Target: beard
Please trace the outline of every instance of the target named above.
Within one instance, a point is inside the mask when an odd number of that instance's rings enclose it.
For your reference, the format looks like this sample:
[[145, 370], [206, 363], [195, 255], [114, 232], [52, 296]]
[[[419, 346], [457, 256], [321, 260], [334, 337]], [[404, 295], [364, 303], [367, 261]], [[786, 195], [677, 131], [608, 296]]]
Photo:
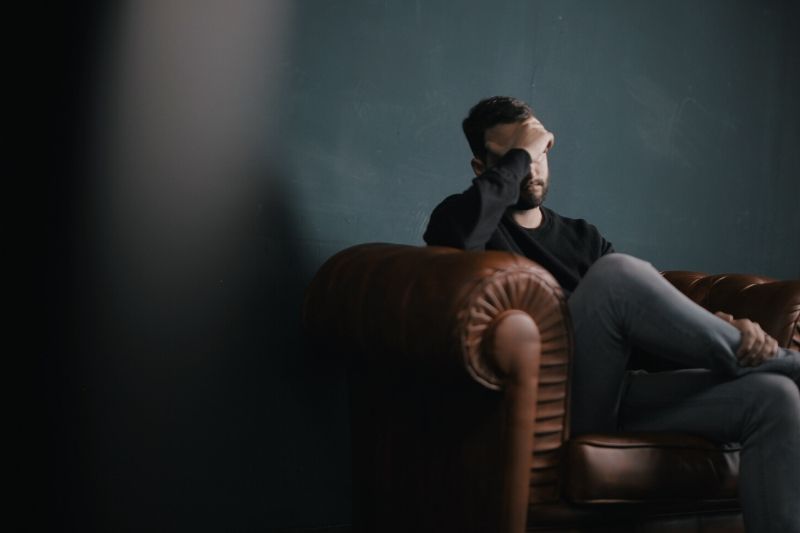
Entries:
[[[547, 195], [549, 183], [539, 180], [534, 180], [524, 179], [521, 185], [519, 197], [517, 203], [512, 207], [516, 210], [529, 210], [539, 207], [543, 202]], [[541, 185], [540, 193], [533, 188], [535, 184]]]

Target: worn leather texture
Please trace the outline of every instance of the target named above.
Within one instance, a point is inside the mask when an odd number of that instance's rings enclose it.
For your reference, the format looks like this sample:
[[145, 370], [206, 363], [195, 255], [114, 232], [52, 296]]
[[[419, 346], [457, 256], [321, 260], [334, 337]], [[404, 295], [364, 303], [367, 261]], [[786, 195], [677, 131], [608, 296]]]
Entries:
[[739, 446], [733, 445], [724, 447], [713, 444], [701, 438], [671, 433], [655, 434], [588, 434], [573, 438], [565, 444], [564, 495], [567, 500], [576, 504], [645, 503], [675, 504], [708, 502], [713, 504], [726, 501], [735, 506], [739, 465]]

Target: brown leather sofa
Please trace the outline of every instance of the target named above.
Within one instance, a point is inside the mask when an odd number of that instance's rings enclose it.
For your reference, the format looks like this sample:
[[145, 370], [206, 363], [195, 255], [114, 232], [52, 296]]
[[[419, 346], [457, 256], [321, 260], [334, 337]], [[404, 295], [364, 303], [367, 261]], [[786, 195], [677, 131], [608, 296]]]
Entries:
[[[466, 252], [447, 248], [370, 244], [352, 247], [332, 257], [320, 269], [306, 293], [304, 325], [323, 353], [341, 356], [347, 365], [351, 406], [354, 532], [672, 531], [743, 531], [737, 498], [738, 450], [684, 434], [598, 434], [569, 438], [569, 383], [572, 340], [569, 314], [559, 286], [548, 272], [529, 260], [502, 252]], [[800, 280], [780, 281], [755, 276], [668, 272], [664, 276], [695, 301], [712, 311], [722, 310], [757, 321], [784, 346], [800, 347]]]

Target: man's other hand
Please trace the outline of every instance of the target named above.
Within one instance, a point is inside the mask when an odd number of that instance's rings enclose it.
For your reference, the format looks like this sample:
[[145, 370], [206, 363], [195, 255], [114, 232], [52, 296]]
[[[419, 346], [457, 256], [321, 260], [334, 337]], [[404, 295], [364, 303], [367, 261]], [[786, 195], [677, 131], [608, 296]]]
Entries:
[[770, 359], [776, 354], [778, 347], [777, 340], [768, 335], [758, 324], [746, 318], [736, 319], [730, 314], [722, 312], [717, 312], [715, 314], [738, 329], [742, 335], [741, 342], [736, 354], [740, 366], [757, 366]]

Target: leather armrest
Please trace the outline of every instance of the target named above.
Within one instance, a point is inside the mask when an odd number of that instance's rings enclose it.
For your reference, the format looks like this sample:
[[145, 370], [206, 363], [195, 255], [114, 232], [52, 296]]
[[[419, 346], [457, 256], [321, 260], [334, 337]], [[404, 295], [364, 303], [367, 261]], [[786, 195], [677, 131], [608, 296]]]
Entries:
[[758, 323], [765, 331], [778, 340], [781, 346], [800, 350], [800, 280], [779, 281], [767, 277], [739, 274], [708, 275], [703, 273], [682, 271], [670, 271], [664, 273], [665, 278], [697, 303], [712, 312], [723, 311], [737, 318], [748, 318]]
[[557, 483], [561, 445], [568, 436], [568, 374], [572, 342], [567, 308], [560, 287], [547, 271], [525, 258], [502, 252], [468, 252], [450, 248], [368, 244], [348, 248], [329, 259], [320, 269], [308, 289], [303, 312], [304, 328], [328, 351], [344, 353], [349, 363], [354, 482], [354, 514], [362, 531], [388, 531], [437, 530], [523, 532], [529, 503], [558, 500]]
[[505, 365], [494, 356], [487, 333], [495, 320], [508, 310], [521, 310], [532, 318], [541, 333], [542, 355], [570, 351], [571, 341], [566, 304], [559, 285], [545, 269], [524, 258], [505, 252], [469, 252], [445, 247], [421, 247], [387, 244], [365, 244], [346, 249], [329, 259], [320, 269], [307, 290], [303, 318], [305, 329], [318, 339], [322, 339], [355, 359], [355, 365], [385, 366], [388, 372], [407, 366], [417, 373], [435, 371], [454, 365], [466, 370], [478, 382], [491, 389], [501, 389], [507, 376]]

